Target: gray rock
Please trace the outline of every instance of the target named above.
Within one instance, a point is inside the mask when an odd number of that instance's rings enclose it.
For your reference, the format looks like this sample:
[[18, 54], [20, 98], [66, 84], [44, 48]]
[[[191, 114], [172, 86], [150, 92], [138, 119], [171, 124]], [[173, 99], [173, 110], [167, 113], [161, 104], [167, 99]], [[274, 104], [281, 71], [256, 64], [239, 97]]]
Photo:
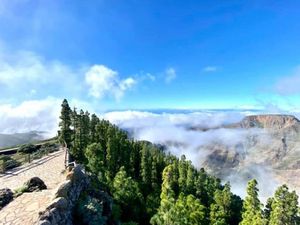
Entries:
[[48, 205], [48, 209], [54, 209], [52, 208], [61, 209], [68, 209], [68, 202], [65, 198], [61, 197], [60, 197], [58, 198], [57, 198], [53, 201], [52, 202], [50, 205], [49, 207]]
[[10, 189], [6, 188], [2, 189], [0, 189], [0, 209], [1, 209], [6, 205], [13, 200], [13, 193]]
[[39, 221], [39, 225], [51, 225], [51, 223], [47, 220], [41, 220], [43, 221]]
[[72, 184], [70, 180], [66, 180], [65, 182], [61, 184], [57, 191], [55, 195], [55, 198], [60, 197], [68, 198], [69, 194]]
[[47, 189], [47, 187], [43, 181], [44, 180], [42, 180], [38, 177], [34, 177], [30, 179], [25, 183], [24, 184], [25, 188], [26, 186], [26, 191], [29, 192], [39, 191], [42, 190]]

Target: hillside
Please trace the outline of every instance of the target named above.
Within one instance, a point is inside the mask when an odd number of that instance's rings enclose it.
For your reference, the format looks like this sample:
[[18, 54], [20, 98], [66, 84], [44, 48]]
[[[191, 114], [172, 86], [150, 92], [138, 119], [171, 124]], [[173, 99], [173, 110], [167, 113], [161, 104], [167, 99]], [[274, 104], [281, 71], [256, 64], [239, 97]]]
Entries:
[[30, 131], [32, 132], [23, 133], [5, 134], [0, 134], [0, 148], [8, 147], [17, 145], [22, 144], [28, 143], [30, 142], [37, 141], [45, 139], [43, 136], [43, 133], [38, 131]]

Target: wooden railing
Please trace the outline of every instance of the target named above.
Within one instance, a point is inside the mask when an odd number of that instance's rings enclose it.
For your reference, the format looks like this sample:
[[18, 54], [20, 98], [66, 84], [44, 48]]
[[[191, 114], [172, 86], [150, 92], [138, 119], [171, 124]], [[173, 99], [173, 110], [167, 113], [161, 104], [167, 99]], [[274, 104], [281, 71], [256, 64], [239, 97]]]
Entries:
[[[43, 149], [44, 150], [40, 150], [33, 153], [27, 154], [16, 154], [8, 156], [1, 156], [0, 159], [0, 174], [3, 173], [4, 173], [9, 170], [33, 161], [34, 160], [39, 159], [49, 154], [50, 153], [54, 152], [53, 150]], [[58, 150], [57, 148], [56, 152]]]

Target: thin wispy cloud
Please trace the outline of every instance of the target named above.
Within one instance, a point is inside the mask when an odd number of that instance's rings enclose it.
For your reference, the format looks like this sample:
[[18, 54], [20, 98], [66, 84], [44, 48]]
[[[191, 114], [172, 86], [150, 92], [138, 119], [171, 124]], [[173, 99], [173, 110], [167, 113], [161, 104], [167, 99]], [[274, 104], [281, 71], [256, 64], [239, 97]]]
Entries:
[[219, 69], [215, 66], [207, 66], [203, 68], [202, 71], [205, 72], [215, 72]]
[[168, 83], [169, 83], [175, 79], [177, 75], [176, 72], [176, 70], [172, 67], [170, 67], [166, 69], [165, 72], [165, 82]]
[[295, 71], [292, 75], [286, 76], [283, 77], [278, 80], [275, 85], [275, 89], [279, 94], [286, 95], [296, 94], [300, 94], [300, 66], [298, 67], [297, 67]]

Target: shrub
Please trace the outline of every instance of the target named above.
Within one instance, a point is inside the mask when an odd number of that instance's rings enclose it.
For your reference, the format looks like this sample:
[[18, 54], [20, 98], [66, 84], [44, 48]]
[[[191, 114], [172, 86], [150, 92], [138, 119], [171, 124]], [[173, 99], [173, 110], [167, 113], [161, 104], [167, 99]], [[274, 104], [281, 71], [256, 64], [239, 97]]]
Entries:
[[51, 153], [58, 150], [59, 149], [59, 145], [55, 143], [46, 143], [40, 146], [41, 150], [43, 150], [47, 152]]
[[0, 156], [0, 172], [5, 172], [7, 170], [12, 169], [21, 165], [21, 163], [12, 158], [12, 157], [4, 155], [5, 156]]
[[22, 145], [18, 150], [18, 152], [25, 154], [30, 154], [34, 152], [35, 152], [40, 149], [41, 146], [30, 144], [24, 144], [26, 145]]
[[76, 211], [76, 215], [79, 217], [75, 219], [80, 223], [78, 224], [89, 225], [99, 225], [106, 224], [107, 220], [106, 216], [102, 216], [103, 210], [103, 205], [98, 199], [90, 197], [89, 195], [82, 197], [77, 204]]

